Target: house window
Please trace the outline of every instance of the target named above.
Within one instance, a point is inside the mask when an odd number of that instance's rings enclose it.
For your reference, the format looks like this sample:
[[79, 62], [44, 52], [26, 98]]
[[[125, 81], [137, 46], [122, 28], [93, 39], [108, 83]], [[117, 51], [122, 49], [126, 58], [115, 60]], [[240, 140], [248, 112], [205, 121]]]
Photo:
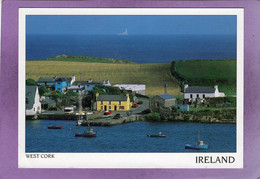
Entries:
[[102, 101], [100, 101], [100, 104], [104, 104], [104, 102]]
[[59, 85], [60, 85], [60, 82], [56, 83]]
[[122, 103], [122, 101], [118, 101], [120, 102], [117, 104], [121, 105]]
[[197, 98], [199, 98], [199, 94], [197, 94]]
[[109, 106], [109, 110], [111, 110], [111, 106]]
[[109, 105], [113, 104], [111, 103], [113, 102], [109, 101]]
[[190, 98], [193, 98], [193, 96], [194, 95], [190, 94]]
[[26, 104], [29, 104], [29, 101], [27, 97], [26, 100]]
[[119, 106], [119, 109], [124, 109], [124, 106]]
[[203, 94], [203, 98], [205, 98], [205, 94]]
[[101, 106], [101, 110], [103, 110], [103, 106]]

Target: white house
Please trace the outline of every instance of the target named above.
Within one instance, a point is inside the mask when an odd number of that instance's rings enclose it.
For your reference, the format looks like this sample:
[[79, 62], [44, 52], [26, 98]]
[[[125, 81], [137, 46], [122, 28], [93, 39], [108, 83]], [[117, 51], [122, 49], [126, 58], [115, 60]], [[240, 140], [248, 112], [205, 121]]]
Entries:
[[121, 90], [125, 90], [133, 92], [140, 94], [145, 95], [145, 92], [146, 88], [145, 84], [116, 84], [113, 86], [120, 88]]
[[72, 85], [69, 87], [67, 87], [67, 90], [72, 90], [74, 92], [82, 92], [86, 93], [94, 88], [94, 86], [98, 85], [111, 86], [110, 82], [109, 80], [101, 81], [94, 81], [91, 79], [87, 80], [89, 81], [74, 81]]
[[184, 86], [184, 99], [189, 99], [193, 101], [194, 101], [198, 98], [199, 99], [210, 98], [219, 97], [223, 97], [226, 95], [222, 92], [219, 92], [218, 87], [218, 85], [213, 86], [215, 87], [199, 86], [188, 86], [187, 84], [185, 85]]
[[26, 116], [32, 116], [36, 114], [41, 113], [41, 107], [39, 91], [37, 86], [26, 86], [26, 95], [25, 99], [26, 105]]

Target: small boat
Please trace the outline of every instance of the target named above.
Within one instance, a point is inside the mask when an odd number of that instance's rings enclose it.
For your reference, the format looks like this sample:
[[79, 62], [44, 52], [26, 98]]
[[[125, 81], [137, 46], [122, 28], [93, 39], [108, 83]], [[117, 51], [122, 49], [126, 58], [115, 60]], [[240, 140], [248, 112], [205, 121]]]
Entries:
[[62, 129], [62, 126], [48, 126], [48, 129]]
[[162, 135], [162, 133], [160, 131], [159, 134], [149, 134], [146, 136], [151, 137], [168, 137], [166, 135]]
[[185, 144], [185, 148], [187, 149], [191, 149], [202, 150], [208, 149], [208, 144], [204, 143], [201, 139], [200, 141], [200, 133], [198, 130], [198, 139], [197, 143], [193, 145], [189, 144]]
[[82, 133], [75, 133], [75, 137], [96, 137], [97, 132], [96, 132], [92, 129], [88, 130], [90, 131], [85, 131], [85, 132], [81, 134]]
[[83, 115], [85, 115], [85, 113], [77, 113], [75, 114], [79, 117], [78, 118], [76, 122], [77, 125], [79, 126], [84, 122]]

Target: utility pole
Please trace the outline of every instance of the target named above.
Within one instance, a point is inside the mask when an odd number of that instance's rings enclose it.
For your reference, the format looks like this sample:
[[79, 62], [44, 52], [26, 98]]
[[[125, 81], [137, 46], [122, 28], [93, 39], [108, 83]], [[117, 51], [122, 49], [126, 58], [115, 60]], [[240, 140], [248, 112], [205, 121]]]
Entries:
[[164, 86], [165, 90], [164, 93], [167, 94], [167, 84], [166, 81]]

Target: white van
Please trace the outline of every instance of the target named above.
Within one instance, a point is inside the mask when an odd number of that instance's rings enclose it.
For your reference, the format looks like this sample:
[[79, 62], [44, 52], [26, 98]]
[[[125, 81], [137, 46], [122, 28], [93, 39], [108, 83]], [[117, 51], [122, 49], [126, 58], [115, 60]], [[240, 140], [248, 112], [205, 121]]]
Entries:
[[74, 108], [72, 107], [65, 107], [64, 112], [64, 114], [73, 114], [74, 112]]

